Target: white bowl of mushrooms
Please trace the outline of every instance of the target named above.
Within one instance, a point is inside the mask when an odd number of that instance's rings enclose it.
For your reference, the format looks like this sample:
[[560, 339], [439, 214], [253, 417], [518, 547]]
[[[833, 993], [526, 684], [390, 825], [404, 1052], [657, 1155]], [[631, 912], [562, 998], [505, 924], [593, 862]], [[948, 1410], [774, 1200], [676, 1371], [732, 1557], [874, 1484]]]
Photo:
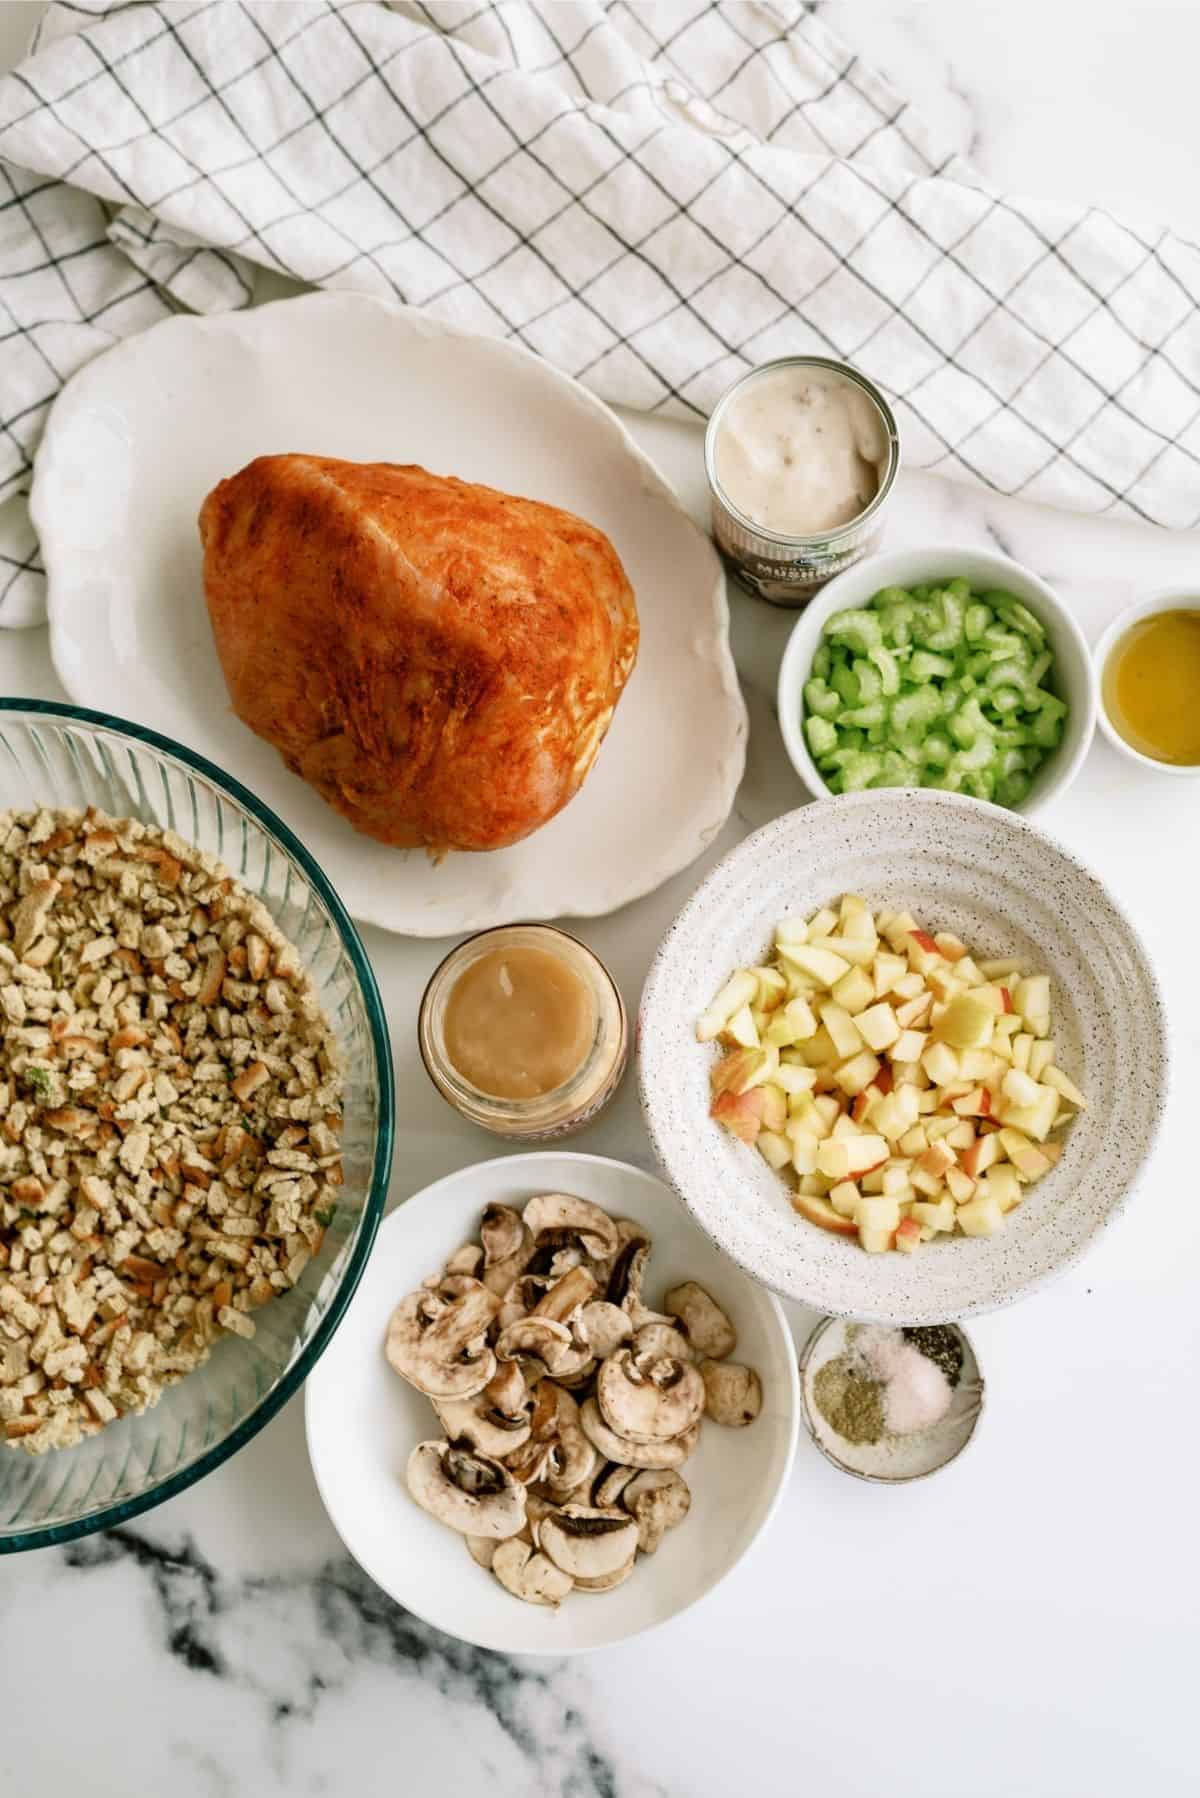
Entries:
[[502, 1158], [448, 1177], [404, 1205], [384, 1223], [366, 1275], [337, 1337], [307, 1387], [306, 1416], [310, 1456], [324, 1504], [351, 1554], [390, 1595], [424, 1620], [477, 1646], [515, 1653], [573, 1653], [623, 1641], [675, 1616], [714, 1588], [748, 1550], [774, 1513], [791, 1465], [800, 1414], [794, 1348], [778, 1302], [713, 1249], [663, 1183], [631, 1166], [586, 1155], [553, 1151]]

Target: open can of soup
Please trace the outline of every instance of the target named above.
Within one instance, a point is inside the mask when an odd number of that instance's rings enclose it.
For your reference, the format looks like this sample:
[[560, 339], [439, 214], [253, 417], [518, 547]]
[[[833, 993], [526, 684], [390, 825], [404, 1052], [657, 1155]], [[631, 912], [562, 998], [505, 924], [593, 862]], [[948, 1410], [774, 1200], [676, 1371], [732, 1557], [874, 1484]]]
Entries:
[[[848, 365], [826, 357], [795, 356], [768, 361], [741, 377], [720, 398], [710, 418], [705, 437], [705, 467], [710, 490], [712, 535], [735, 575], [758, 596], [780, 606], [801, 608], [826, 582], [873, 550], [881, 537], [884, 512], [900, 462], [899, 432], [888, 402], [870, 380]], [[755, 399], [793, 384], [801, 402], [807, 381], [826, 405], [842, 386], [870, 456], [859, 459], [875, 491], [863, 491], [861, 508], [825, 528], [797, 531], [782, 529], [776, 503], [768, 518], [752, 516], [744, 474], [735, 501], [722, 481], [723, 445]], [[768, 460], [775, 452], [773, 422], [765, 412], [753, 424], [763, 435], [763, 451]], [[809, 433], [808, 454], [816, 454], [817, 437]]]

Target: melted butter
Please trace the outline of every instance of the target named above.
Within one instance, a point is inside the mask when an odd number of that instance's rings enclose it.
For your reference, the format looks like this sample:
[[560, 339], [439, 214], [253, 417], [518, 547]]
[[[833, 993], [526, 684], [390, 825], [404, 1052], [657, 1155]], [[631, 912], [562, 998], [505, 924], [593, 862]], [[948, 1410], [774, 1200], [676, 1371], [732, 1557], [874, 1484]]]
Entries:
[[532, 946], [487, 952], [468, 966], [453, 986], [446, 1003], [444, 1037], [446, 1056], [462, 1078], [480, 1091], [501, 1099], [535, 1099], [560, 1088], [581, 1069], [595, 1038], [597, 1019], [594, 996], [574, 969], [554, 953]]
[[1104, 670], [1104, 699], [1111, 722], [1132, 748], [1156, 760], [1179, 765], [1200, 764], [1200, 612], [1200, 608], [1165, 611], [1139, 620], [1116, 642]]
[[848, 524], [864, 511], [877, 494], [887, 461], [888, 438], [877, 408], [864, 391], [832, 370], [795, 365], [774, 369], [749, 382], [730, 401], [721, 418], [714, 452], [715, 472], [722, 491], [736, 509], [767, 531], [790, 536], [816, 535]]

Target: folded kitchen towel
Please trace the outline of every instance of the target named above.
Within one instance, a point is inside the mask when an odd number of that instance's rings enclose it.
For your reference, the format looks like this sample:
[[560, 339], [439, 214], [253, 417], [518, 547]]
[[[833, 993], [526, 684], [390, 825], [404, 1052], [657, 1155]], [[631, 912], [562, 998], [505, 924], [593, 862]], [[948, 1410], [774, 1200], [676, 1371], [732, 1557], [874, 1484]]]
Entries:
[[73, 1], [49, 7], [31, 55], [0, 84], [0, 419], [0, 623], [27, 624], [43, 616], [43, 584], [24, 500], [45, 413], [64, 380], [100, 349], [181, 307], [210, 311], [249, 303], [254, 264], [306, 283], [391, 295], [473, 329], [519, 340], [615, 403], [701, 419], [735, 375], [772, 355], [808, 350], [854, 361], [895, 399], [908, 462], [1038, 500], [1187, 527], [1200, 519], [1200, 249], [1165, 230], [1133, 229], [1100, 211], [994, 194], [799, 0], [338, 0]]

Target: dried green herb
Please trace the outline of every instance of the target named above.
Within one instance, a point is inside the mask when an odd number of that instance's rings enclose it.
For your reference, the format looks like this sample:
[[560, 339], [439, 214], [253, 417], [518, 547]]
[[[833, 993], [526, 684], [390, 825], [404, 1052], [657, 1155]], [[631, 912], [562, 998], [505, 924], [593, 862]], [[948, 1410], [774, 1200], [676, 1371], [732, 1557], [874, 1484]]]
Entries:
[[813, 1383], [813, 1395], [818, 1408], [834, 1432], [852, 1445], [876, 1444], [884, 1434], [883, 1392], [880, 1383], [853, 1371], [845, 1357], [838, 1357], [828, 1362], [817, 1371]]

